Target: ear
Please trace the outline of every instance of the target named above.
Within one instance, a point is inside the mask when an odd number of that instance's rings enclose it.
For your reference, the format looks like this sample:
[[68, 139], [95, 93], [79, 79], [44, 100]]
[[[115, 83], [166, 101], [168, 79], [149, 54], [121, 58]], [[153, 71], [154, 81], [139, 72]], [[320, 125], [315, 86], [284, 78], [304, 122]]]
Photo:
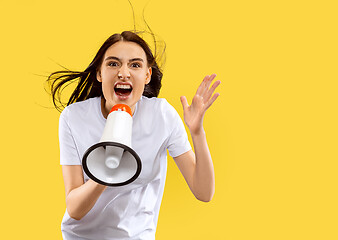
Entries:
[[150, 82], [152, 73], [152, 69], [153, 68], [149, 67], [147, 72], [146, 75], [146, 80], [145, 84], [148, 84]]
[[99, 82], [102, 82], [102, 77], [101, 76], [100, 70], [101, 69], [97, 70], [96, 74], [97, 72], [96, 77]]

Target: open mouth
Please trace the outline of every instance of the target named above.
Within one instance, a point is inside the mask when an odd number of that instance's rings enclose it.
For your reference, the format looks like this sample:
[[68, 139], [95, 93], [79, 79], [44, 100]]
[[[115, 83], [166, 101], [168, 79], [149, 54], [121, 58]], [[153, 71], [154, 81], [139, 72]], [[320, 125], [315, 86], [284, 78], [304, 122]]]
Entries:
[[129, 96], [132, 91], [132, 86], [129, 84], [123, 84], [119, 83], [121, 84], [116, 84], [114, 88], [114, 90], [116, 94], [116, 95], [120, 96], [125, 97]]

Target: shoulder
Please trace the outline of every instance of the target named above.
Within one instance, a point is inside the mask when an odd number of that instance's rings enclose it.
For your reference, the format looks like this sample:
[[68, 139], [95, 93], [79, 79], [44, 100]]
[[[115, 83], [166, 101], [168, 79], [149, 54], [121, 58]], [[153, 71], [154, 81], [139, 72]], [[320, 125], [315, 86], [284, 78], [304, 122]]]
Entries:
[[144, 114], [144, 113], [153, 115], [162, 115], [168, 117], [172, 115], [176, 115], [177, 113], [175, 109], [166, 99], [153, 97], [154, 98], [141, 97], [141, 98], [137, 105], [137, 112]]
[[143, 108], [147, 108], [155, 110], [166, 111], [176, 111], [174, 108], [166, 99], [162, 98], [155, 98], [157, 97], [148, 98], [143, 96], [138, 103], [138, 108], [143, 109]]
[[86, 100], [74, 103], [66, 107], [61, 113], [60, 118], [69, 119], [67, 120], [82, 118], [86, 118], [99, 108], [100, 98], [101, 97], [97, 97], [93, 98], [90, 98]]

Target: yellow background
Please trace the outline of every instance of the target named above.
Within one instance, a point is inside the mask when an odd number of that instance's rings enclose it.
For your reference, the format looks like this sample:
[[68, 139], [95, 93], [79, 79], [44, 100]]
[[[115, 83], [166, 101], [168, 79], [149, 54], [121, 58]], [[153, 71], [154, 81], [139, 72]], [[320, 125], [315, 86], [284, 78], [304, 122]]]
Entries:
[[[212, 202], [205, 204], [194, 199], [173, 161], [169, 158], [168, 176], [157, 231], [157, 239], [224, 239], [228, 240], [315, 239], [338, 239], [337, 225], [338, 143], [337, 87], [338, 73], [337, 1], [276, 1], [250, 0], [229, 1], [211, 0], [205, 1], [151, 0], [145, 10], [146, 19], [152, 28], [167, 43], [167, 57], [161, 94], [182, 114], [179, 97], [185, 94], [190, 101], [204, 75], [216, 72], [222, 83], [219, 89], [220, 97], [206, 115], [204, 123], [214, 162], [216, 177], [216, 192]], [[132, 15], [128, 2], [124, 0], [68, 1], [19, 0], [7, 1], [2, 0], [0, 4], [1, 35], [0, 39], [1, 117], [1, 239], [61, 239], [60, 223], [65, 210], [63, 181], [59, 161], [58, 136], [58, 112], [53, 109], [49, 96], [44, 92], [44, 75], [60, 69], [57, 63], [74, 70], [84, 70], [104, 40], [113, 33], [132, 29]], [[142, 27], [142, 11], [148, 0], [133, 0], [137, 23]]]

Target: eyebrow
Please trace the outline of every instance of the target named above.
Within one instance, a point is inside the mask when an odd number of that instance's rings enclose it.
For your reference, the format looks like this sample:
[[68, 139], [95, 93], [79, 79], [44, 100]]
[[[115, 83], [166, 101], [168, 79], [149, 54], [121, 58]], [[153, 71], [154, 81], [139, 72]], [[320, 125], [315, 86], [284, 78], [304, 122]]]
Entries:
[[[118, 61], [121, 62], [122, 62], [121, 59], [118, 58], [114, 56], [109, 56], [104, 60], [107, 61], [113, 59]], [[128, 60], [130, 61], [128, 62], [139, 61], [143, 62], [145, 61], [141, 58], [133, 58]]]

